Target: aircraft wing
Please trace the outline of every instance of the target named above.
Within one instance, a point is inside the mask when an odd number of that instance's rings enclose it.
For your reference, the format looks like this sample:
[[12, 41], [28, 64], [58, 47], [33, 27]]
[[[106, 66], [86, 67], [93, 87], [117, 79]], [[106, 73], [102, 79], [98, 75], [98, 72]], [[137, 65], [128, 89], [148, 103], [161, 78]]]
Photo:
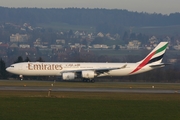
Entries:
[[106, 68], [101, 68], [93, 69], [95, 68], [90, 69], [92, 68], [88, 69], [82, 69], [74, 70], [62, 71], [65, 72], [74, 72], [79, 73], [83, 71], [87, 71], [90, 70], [94, 71], [98, 74], [100, 74], [111, 71], [111, 70], [122, 69], [126, 68], [127, 64], [123, 65], [125, 66], [120, 67]]
[[111, 70], [122, 69], [126, 68], [127, 65], [125, 63], [125, 65], [121, 67], [109, 68], [95, 69], [94, 71], [99, 74], [100, 74], [111, 71]]

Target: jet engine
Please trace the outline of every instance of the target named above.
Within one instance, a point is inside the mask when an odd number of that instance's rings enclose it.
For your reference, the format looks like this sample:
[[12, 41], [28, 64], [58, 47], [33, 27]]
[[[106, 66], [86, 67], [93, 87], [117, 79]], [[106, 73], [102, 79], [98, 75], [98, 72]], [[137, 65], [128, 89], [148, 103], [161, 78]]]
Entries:
[[96, 75], [94, 71], [82, 71], [82, 78], [93, 79]]
[[68, 73], [63, 73], [62, 75], [62, 79], [65, 80], [71, 80], [75, 79], [76, 76], [75, 73], [71, 72], [66, 72]]

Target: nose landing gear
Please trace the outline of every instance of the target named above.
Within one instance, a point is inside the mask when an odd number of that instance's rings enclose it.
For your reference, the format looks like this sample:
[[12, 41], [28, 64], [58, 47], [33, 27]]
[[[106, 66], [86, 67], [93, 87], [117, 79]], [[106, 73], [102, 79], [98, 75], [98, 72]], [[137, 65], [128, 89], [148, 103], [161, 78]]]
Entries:
[[19, 75], [20, 80], [22, 81], [23, 79], [23, 75]]

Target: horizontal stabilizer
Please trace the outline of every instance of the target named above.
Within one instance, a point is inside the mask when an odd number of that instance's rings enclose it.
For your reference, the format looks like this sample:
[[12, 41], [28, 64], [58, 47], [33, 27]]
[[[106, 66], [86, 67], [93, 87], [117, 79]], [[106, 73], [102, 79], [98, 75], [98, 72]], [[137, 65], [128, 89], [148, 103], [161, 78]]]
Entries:
[[154, 68], [158, 67], [156, 68], [160, 67], [163, 67], [167, 65], [172, 65], [168, 63], [160, 63], [162, 64], [150, 65], [150, 67]]

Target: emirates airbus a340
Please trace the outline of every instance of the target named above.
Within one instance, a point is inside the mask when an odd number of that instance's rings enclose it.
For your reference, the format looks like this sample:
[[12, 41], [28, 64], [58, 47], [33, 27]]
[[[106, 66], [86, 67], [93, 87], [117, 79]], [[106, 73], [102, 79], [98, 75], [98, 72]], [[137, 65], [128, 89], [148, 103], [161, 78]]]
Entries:
[[137, 74], [149, 71], [158, 68], [164, 67], [165, 65], [166, 64], [162, 63], [163, 55], [164, 55], [168, 45], [168, 42], [160, 42], [144, 59], [138, 62], [134, 63], [92, 63], [72, 62], [25, 62], [13, 64], [9, 67], [5, 69], [8, 71], [8, 72], [22, 76], [62, 76], [63, 81], [64, 80], [72, 80], [78, 78], [82, 78], [82, 80], [86, 80], [94, 82], [94, 78], [98, 77], [107, 76], [125, 76]]

